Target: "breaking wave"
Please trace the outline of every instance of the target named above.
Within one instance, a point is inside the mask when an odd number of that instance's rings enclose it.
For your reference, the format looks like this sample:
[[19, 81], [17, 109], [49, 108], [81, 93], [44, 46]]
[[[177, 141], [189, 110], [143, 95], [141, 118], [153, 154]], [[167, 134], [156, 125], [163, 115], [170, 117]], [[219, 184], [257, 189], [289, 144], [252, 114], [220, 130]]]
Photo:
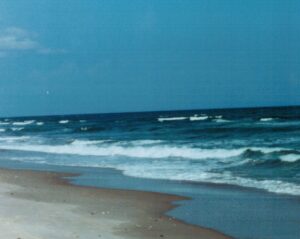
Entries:
[[35, 122], [35, 120], [30, 120], [26, 121], [18, 122], [13, 122], [12, 125], [19, 126], [29, 125]]
[[65, 124], [69, 123], [69, 120], [60, 120], [59, 123], [61, 124]]
[[169, 121], [178, 121], [185, 120], [189, 117], [162, 117], [158, 118], [159, 123], [160, 122]]

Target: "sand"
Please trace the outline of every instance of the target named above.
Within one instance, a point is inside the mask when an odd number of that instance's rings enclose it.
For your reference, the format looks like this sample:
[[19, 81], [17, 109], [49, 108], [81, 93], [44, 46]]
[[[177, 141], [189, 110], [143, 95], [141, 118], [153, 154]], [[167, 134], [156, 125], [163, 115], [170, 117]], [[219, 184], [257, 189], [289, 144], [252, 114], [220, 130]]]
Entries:
[[164, 215], [165, 212], [173, 208], [172, 202], [185, 198], [163, 194], [125, 190], [101, 189], [71, 185], [66, 178], [71, 176], [70, 174], [0, 169], [0, 238], [11, 239], [61, 239], [78, 238], [91, 239], [95, 238], [114, 239], [124, 239], [131, 238], [144, 239], [152, 238], [193, 239], [224, 239], [229, 237], [210, 229], [201, 228], [197, 226], [189, 225]]

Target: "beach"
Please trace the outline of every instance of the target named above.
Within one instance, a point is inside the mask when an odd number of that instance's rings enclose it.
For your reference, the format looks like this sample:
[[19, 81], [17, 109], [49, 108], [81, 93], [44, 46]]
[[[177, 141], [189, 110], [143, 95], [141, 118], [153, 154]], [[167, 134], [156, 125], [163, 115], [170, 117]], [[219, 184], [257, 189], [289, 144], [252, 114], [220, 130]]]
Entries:
[[90, 238], [118, 239], [123, 238], [164, 238], [187, 239], [191, 238], [224, 239], [229, 237], [212, 230], [186, 224], [175, 219], [164, 215], [164, 213], [173, 208], [172, 202], [184, 199], [182, 197], [164, 194], [129, 190], [102, 189], [91, 187], [76, 186], [71, 184], [65, 178], [73, 175], [61, 173], [0, 169], [0, 237], [8, 239], [20, 239]]

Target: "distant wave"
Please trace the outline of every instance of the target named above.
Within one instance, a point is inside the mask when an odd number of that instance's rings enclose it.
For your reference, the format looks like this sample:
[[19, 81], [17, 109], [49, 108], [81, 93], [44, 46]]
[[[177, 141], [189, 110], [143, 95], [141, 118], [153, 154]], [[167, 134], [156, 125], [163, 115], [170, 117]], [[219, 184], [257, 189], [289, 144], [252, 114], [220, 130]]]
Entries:
[[69, 120], [60, 120], [59, 123], [61, 124], [65, 124], [69, 123]]
[[17, 122], [13, 122], [12, 124], [16, 126], [20, 126], [27, 125], [31, 124], [35, 122], [35, 120], [27, 120], [29, 121]]
[[206, 120], [210, 117], [206, 116], [199, 116], [196, 115], [192, 116], [189, 118], [191, 122], [192, 121], [197, 121]]
[[286, 154], [288, 155], [284, 155], [280, 156], [281, 161], [287, 162], [291, 162], [289, 163], [300, 161], [300, 154]]
[[0, 132], [5, 132], [7, 130], [5, 129], [0, 129]]
[[19, 128], [15, 127], [12, 127], [11, 130], [14, 131], [21, 131], [25, 128], [23, 127], [17, 127]]
[[27, 136], [1, 136], [0, 138], [0, 142], [2, 142], [2, 144], [7, 143], [23, 142], [23, 141], [31, 139], [31, 137]]
[[185, 120], [188, 118], [186, 117], [162, 117], [158, 118], [159, 123], [160, 122], [169, 121], [176, 121]]
[[[185, 116], [179, 117], [162, 117], [158, 118], [159, 123], [160, 122], [169, 121], [177, 121], [189, 119], [191, 121], [202, 121], [207, 120], [211, 118], [213, 118], [220, 121], [220, 123], [223, 117], [222, 115], [213, 116], [201, 115], [194, 115], [192, 116], [188, 116], [190, 117]], [[224, 121], [225, 123], [225, 120]]]
[[220, 118], [218, 118], [214, 120], [215, 122], [220, 123], [225, 123], [230, 122], [232, 121]]
[[275, 119], [271, 118], [261, 118], [260, 121], [264, 122], [273, 121]]
[[44, 125], [44, 122], [37, 122], [36, 124], [39, 126]]
[[11, 123], [7, 122], [0, 122], [0, 125], [9, 125]]

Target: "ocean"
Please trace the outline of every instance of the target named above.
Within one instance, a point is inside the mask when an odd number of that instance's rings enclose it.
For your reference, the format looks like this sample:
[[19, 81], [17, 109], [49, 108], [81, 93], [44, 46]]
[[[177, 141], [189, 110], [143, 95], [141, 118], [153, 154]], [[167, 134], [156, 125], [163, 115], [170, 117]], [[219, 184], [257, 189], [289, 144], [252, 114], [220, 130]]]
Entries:
[[1, 157], [10, 160], [43, 164], [73, 166], [114, 168], [120, 170], [126, 175], [134, 177], [229, 184], [257, 188], [276, 193], [300, 195], [300, 108], [296, 107], [288, 108], [265, 108], [162, 112], [60, 116], [20, 118], [6, 118], [0, 120], [0, 141]]
[[[147, 188], [147, 180], [161, 180], [170, 185], [188, 185], [188, 196], [193, 197], [193, 191], [198, 184], [224, 185], [265, 192], [269, 195], [298, 198], [300, 194], [300, 107], [281, 107], [277, 108], [261, 108], [206, 110], [160, 112], [52, 116], [5, 118], [0, 119], [0, 160], [16, 165], [29, 164], [39, 168], [59, 167], [78, 168], [117, 170], [121, 173], [121, 177], [125, 177], [142, 181], [145, 188], [139, 186], [129, 188], [154, 191], [152, 187]], [[110, 180], [103, 179], [97, 184], [102, 186], [109, 185], [112, 179], [110, 174]], [[242, 233], [240, 238], [260, 238], [260, 236], [246, 237], [247, 231]], [[176, 194], [176, 190], [161, 190], [157, 191], [165, 191]], [[189, 217], [183, 217], [184, 221], [189, 221]], [[233, 229], [228, 229], [230, 233], [235, 233]], [[199, 225], [206, 224], [200, 220]], [[216, 226], [208, 223], [208, 227]], [[191, 223], [198, 224], [193, 219]], [[292, 236], [283, 238], [297, 238]]]

